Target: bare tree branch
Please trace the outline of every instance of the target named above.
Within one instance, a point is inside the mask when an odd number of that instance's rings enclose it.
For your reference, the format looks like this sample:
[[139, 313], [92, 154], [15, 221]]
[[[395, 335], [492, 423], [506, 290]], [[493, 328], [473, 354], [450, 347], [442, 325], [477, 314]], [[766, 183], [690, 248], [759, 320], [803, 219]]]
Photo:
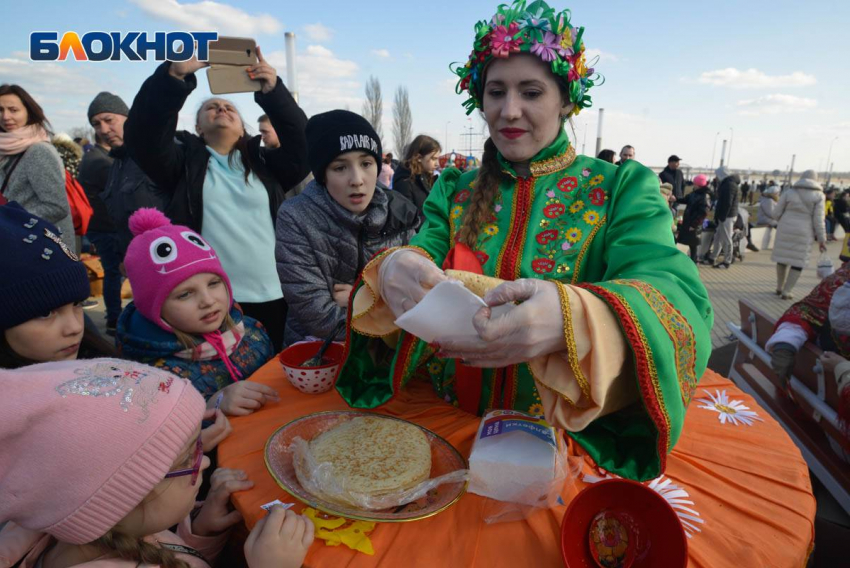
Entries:
[[382, 125], [381, 127], [383, 106], [382, 99], [381, 87], [377, 78], [371, 75], [366, 85], [366, 99], [363, 104], [362, 112], [363, 116], [367, 119], [375, 130], [379, 137], [383, 140]]
[[393, 112], [393, 134], [395, 149], [400, 160], [404, 156], [406, 149], [412, 138], [412, 117], [407, 88], [403, 86], [399, 86], [395, 92]]
[[88, 140], [93, 144], [95, 143], [95, 133], [93, 128], [89, 126], [79, 126], [71, 128], [68, 132], [68, 134], [72, 139], [77, 138], [84, 138]]

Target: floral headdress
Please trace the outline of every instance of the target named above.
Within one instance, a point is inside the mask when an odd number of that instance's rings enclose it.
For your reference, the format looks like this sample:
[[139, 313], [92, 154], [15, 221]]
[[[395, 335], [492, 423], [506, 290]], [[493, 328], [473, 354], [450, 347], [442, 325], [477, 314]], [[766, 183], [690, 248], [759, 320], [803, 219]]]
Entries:
[[564, 10], [557, 13], [542, 0], [535, 1], [526, 8], [526, 0], [516, 0], [510, 5], [500, 5], [491, 20], [478, 22], [475, 27], [475, 40], [472, 53], [465, 65], [453, 64], [450, 70], [460, 78], [456, 88], [457, 93], [468, 92], [470, 98], [463, 103], [469, 115], [477, 108], [482, 108], [482, 82], [484, 68], [495, 58], [506, 58], [515, 53], [530, 53], [550, 64], [552, 72], [567, 82], [570, 102], [575, 104], [571, 114], [578, 114], [581, 109], [590, 107], [592, 103], [590, 96], [586, 94], [599, 78], [592, 68], [587, 67], [583, 39], [584, 27], [576, 28], [570, 24], [570, 10]]

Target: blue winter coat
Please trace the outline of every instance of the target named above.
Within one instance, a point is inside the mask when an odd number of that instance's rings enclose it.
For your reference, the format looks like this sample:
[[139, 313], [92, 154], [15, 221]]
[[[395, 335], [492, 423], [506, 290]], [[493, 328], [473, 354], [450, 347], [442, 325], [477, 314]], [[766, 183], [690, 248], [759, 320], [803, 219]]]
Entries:
[[[194, 361], [177, 357], [176, 353], [185, 349], [174, 334], [164, 330], [143, 316], [131, 302], [124, 309], [119, 318], [116, 331], [116, 345], [122, 357], [150, 365], [190, 380], [197, 390], [207, 399], [215, 393], [233, 382], [224, 362], [220, 359]], [[261, 323], [249, 317], [244, 316], [240, 310], [234, 307], [229, 314], [236, 323], [244, 322], [245, 334], [235, 351], [230, 355], [230, 359], [246, 380], [275, 354], [272, 343]]]

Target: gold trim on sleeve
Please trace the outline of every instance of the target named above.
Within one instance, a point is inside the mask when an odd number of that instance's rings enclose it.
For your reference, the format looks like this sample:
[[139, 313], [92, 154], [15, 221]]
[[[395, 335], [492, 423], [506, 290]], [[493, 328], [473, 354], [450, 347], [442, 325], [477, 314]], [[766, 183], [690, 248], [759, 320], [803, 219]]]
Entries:
[[582, 371], [578, 357], [576, 348], [569, 296], [567, 286], [558, 282], [554, 282], [558, 288], [559, 297], [561, 305], [561, 309], [564, 321], [564, 333], [567, 349], [567, 360], [578, 384], [583, 394], [587, 399], [591, 399], [590, 385], [588, 380]]

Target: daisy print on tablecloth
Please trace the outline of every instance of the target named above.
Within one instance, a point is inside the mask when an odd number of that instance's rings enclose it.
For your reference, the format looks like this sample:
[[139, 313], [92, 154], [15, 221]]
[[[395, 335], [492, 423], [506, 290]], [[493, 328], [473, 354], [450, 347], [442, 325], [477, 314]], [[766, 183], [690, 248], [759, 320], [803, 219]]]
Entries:
[[729, 399], [726, 390], [721, 391], [716, 390], [714, 395], [705, 389], [703, 392], [710, 398], [697, 399], [697, 402], [702, 403], [698, 408], [714, 411], [719, 414], [718, 418], [721, 424], [725, 424], [728, 422], [736, 426], [740, 423], [751, 427], [756, 420], [763, 421], [763, 419], [759, 417], [757, 412], [751, 410], [740, 401]]
[[[686, 490], [673, 483], [671, 479], [663, 475], [643, 484], [662, 496], [676, 513], [686, 535], [689, 539], [701, 531], [700, 525], [705, 523], [699, 512], [692, 508], [695, 504]], [[586, 483], [591, 484], [608, 479], [621, 479], [620, 477], [604, 471], [602, 476], [584, 475], [582, 480]]]

